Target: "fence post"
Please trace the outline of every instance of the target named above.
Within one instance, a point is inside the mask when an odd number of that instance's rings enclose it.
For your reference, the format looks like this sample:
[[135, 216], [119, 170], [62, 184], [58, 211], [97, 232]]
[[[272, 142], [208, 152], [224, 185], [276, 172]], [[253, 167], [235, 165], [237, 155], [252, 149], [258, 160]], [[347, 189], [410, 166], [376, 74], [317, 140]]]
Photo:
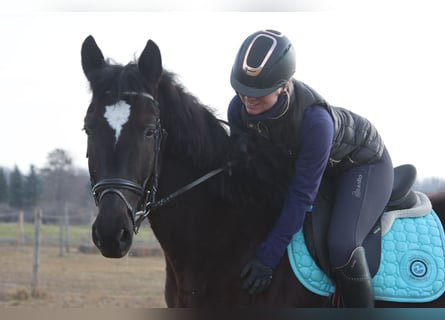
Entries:
[[41, 228], [42, 210], [40, 209], [35, 211], [35, 216], [34, 227], [35, 231], [34, 244], [33, 259], [32, 282], [32, 295], [35, 295], [37, 292], [39, 283], [38, 272], [39, 274], [40, 258], [40, 238]]
[[60, 215], [58, 220], [59, 226], [59, 255], [60, 257], [64, 256], [64, 225], [63, 220], [64, 222], [64, 217], [61, 215]]
[[65, 205], [64, 215], [65, 219], [64, 218], [65, 228], [65, 249], [68, 254], [70, 250], [70, 246], [69, 227], [69, 210], [68, 205]]
[[18, 221], [17, 238], [17, 245], [23, 245], [25, 241], [24, 240], [24, 214], [22, 209], [19, 213], [18, 217]]

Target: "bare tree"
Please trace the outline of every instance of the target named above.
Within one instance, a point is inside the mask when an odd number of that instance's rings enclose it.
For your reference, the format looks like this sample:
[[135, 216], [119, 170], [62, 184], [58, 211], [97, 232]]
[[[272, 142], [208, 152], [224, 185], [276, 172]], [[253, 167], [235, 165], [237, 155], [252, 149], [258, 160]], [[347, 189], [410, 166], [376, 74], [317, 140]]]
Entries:
[[[64, 149], [55, 149], [48, 154], [46, 166], [41, 170], [41, 177], [43, 185], [43, 194], [41, 198], [41, 205], [48, 216], [61, 218], [63, 216], [67, 206], [69, 212], [70, 220], [77, 221], [84, 223], [89, 223], [91, 219], [91, 213], [94, 209], [94, 202], [91, 193], [91, 186], [88, 172], [74, 167], [71, 156]], [[57, 222], [55, 218], [50, 222]], [[44, 222], [49, 222], [45, 217]]]
[[[73, 180], [74, 170], [71, 157], [64, 149], [56, 149], [48, 153], [46, 165], [41, 171], [43, 183], [43, 194], [42, 199], [46, 209], [45, 211], [50, 213], [50, 216], [62, 216], [64, 212], [63, 209], [66, 204], [70, 202], [72, 197], [71, 182]], [[58, 219], [54, 218], [52, 222], [54, 222]]]

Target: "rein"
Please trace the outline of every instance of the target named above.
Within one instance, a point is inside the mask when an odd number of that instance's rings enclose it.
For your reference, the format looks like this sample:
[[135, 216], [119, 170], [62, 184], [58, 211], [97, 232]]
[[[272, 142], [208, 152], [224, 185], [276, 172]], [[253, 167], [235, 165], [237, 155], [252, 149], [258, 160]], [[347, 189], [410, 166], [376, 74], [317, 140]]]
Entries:
[[[131, 218], [133, 225], [133, 232], [137, 234], [144, 219], [148, 217], [152, 211], [165, 205], [178, 196], [190, 190], [220, 173], [230, 168], [230, 163], [226, 166], [215, 169], [202, 176], [160, 200], [156, 200], [156, 196], [158, 185], [159, 169], [159, 156], [161, 152], [162, 141], [167, 132], [162, 128], [159, 117], [156, 122], [156, 126], [154, 135], [155, 141], [155, 157], [153, 166], [154, 170], [152, 177], [148, 176], [142, 186], [133, 181], [121, 178], [115, 178], [103, 179], [93, 185], [92, 190], [93, 196], [97, 206], [105, 194], [112, 193], [118, 195], [127, 207], [127, 211]], [[127, 190], [137, 194], [142, 198], [139, 206], [140, 210], [135, 212], [135, 211], [125, 196], [119, 189]], [[157, 109], [159, 104], [153, 96], [147, 93], [130, 92], [126, 91], [123, 95], [140, 95], [150, 100]], [[223, 123], [229, 125], [225, 120], [218, 120]], [[149, 187], [149, 180], [153, 181]]]
[[[156, 209], [165, 205], [171, 201], [178, 196], [192, 189], [198, 185], [208, 180], [214, 176], [226, 170], [225, 168], [219, 168], [211, 171], [174, 192], [167, 196], [157, 201], [153, 199], [153, 202], [147, 202], [145, 206], [145, 210], [142, 210], [135, 213], [135, 232], [136, 234], [143, 220], [148, 217], [152, 210]], [[155, 197], [155, 193], [152, 193], [154, 199]]]

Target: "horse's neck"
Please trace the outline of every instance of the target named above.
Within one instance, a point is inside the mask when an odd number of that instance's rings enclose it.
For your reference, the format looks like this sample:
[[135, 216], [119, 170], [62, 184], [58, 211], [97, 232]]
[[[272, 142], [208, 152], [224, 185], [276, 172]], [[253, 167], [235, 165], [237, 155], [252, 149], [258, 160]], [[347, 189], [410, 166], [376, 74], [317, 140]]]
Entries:
[[[245, 207], [227, 202], [218, 191], [222, 179], [227, 178], [226, 173], [221, 173], [220, 175], [213, 177], [188, 191], [173, 199], [166, 207], [154, 212], [153, 226], [160, 238], [160, 242], [165, 241], [172, 241], [172, 245], [178, 245], [182, 242], [201, 242], [212, 246], [215, 251], [217, 247], [210, 244], [214, 241], [218, 241], [221, 245], [220, 250], [230, 249], [232, 245], [242, 246], [238, 239], [248, 228], [253, 226]], [[194, 172], [193, 167], [178, 157], [163, 160], [159, 179], [158, 200], [167, 197], [181, 188], [200, 177], [198, 173]], [[183, 239], [178, 243], [172, 239], [172, 234], [177, 235], [178, 240]]]

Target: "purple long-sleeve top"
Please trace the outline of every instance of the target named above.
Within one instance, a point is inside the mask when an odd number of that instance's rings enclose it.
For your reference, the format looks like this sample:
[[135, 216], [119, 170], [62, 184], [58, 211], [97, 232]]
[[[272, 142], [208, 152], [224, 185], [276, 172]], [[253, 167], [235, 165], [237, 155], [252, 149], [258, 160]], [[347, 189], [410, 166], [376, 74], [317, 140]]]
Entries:
[[[334, 126], [332, 118], [324, 107], [316, 105], [306, 109], [298, 132], [299, 152], [295, 164], [295, 174], [289, 186], [287, 195], [280, 215], [271, 231], [263, 243], [257, 248], [256, 255], [263, 263], [275, 269], [285, 252], [292, 237], [302, 226], [307, 209], [312, 205], [318, 191], [319, 186], [329, 158], [334, 132]], [[244, 106], [238, 96], [235, 96], [229, 104], [228, 113], [228, 122], [242, 129], [241, 110]], [[275, 116], [280, 112], [283, 102], [280, 98], [274, 107], [259, 115], [251, 116], [255, 121]]]

